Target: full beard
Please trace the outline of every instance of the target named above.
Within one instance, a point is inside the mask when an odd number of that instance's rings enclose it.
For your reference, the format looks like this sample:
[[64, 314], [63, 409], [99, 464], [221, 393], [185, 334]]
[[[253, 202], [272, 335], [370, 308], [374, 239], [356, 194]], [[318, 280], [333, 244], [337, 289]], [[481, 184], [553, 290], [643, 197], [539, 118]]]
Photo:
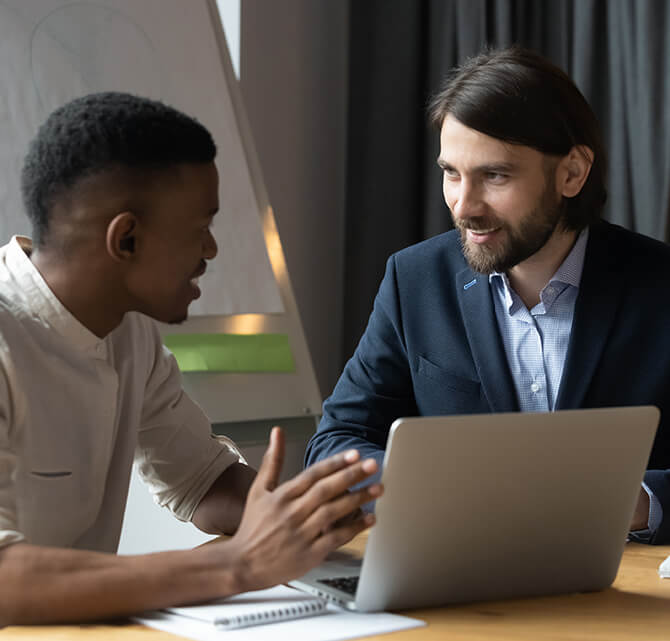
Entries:
[[[543, 194], [537, 207], [523, 217], [517, 225], [513, 227], [494, 216], [480, 217], [454, 221], [455, 226], [459, 229], [464, 255], [471, 269], [479, 273], [488, 274], [495, 272], [504, 272], [524, 261], [541, 249], [547, 242], [562, 219], [563, 209], [562, 202], [547, 191]], [[498, 233], [500, 237], [495, 244], [476, 244], [467, 239], [467, 229], [475, 230], [499, 229]]]

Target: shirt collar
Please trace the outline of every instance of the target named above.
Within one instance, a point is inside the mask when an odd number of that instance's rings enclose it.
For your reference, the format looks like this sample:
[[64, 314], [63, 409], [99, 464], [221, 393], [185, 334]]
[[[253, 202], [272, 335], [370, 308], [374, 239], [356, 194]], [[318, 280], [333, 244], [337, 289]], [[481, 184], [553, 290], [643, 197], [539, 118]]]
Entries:
[[[578, 289], [582, 274], [589, 231], [587, 227], [581, 231], [569, 253], [540, 293], [541, 300], [546, 288], [555, 283], [559, 283], [565, 286], [572, 286]], [[522, 304], [520, 298], [515, 294], [514, 296], [506, 273], [494, 272], [489, 275], [489, 281], [492, 285], [496, 283], [502, 284], [507, 312], [513, 314], [518, 306]]]
[[581, 278], [585, 256], [586, 247], [588, 239], [588, 228], [584, 228], [579, 235], [572, 249], [561, 264], [552, 278], [550, 278], [548, 285], [553, 282], [558, 282], [578, 288]]
[[26, 306], [33, 317], [56, 331], [77, 349], [105, 358], [106, 354], [105, 342], [80, 323], [65, 307], [52, 291], [29, 257], [32, 247], [32, 241], [28, 238], [14, 235], [8, 245], [5, 257], [5, 265], [16, 285], [18, 290], [12, 298], [22, 306]]

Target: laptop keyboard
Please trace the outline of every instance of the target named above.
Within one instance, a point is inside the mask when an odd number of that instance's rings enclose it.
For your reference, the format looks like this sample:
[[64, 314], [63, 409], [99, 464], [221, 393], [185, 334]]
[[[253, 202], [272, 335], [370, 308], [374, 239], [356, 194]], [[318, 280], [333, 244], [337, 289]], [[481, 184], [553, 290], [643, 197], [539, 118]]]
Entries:
[[349, 577], [343, 577], [328, 579], [319, 579], [318, 582], [355, 596], [359, 578], [358, 576], [351, 576]]

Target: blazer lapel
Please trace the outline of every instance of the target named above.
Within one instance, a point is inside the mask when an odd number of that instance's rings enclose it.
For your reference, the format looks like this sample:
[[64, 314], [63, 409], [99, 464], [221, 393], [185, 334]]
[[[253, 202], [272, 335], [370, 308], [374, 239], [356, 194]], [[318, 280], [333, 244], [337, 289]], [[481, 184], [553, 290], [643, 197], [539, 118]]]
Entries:
[[493, 412], [501, 412], [518, 411], [519, 407], [497, 322], [489, 284], [488, 277], [466, 268], [456, 275], [457, 292], [469, 344], [485, 395], [489, 402]]
[[583, 271], [578, 296], [576, 302], [571, 334], [556, 405], [556, 409], [580, 408], [607, 341], [621, 302], [623, 285], [619, 276], [617, 265], [619, 261], [616, 250], [605, 238], [605, 230], [602, 223], [591, 227], [586, 252]]

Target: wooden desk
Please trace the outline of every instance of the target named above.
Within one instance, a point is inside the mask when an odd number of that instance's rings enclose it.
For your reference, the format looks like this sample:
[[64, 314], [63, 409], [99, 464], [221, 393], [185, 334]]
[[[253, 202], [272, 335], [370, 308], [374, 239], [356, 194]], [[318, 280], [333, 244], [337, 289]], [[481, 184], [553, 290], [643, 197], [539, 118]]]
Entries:
[[[658, 565], [670, 552], [670, 546], [654, 547], [628, 543], [617, 577], [612, 587], [602, 592], [474, 604], [405, 612], [410, 616], [425, 620], [427, 627], [382, 636], [368, 637], [368, 641], [435, 641], [439, 640], [460, 641], [631, 641], [667, 641], [670, 637], [670, 579], [660, 579], [657, 572]], [[152, 641], [171, 641], [179, 637], [122, 621], [118, 624], [10, 627], [0, 631], [0, 641]], [[361, 537], [348, 547], [359, 552], [365, 546], [365, 537]]]

